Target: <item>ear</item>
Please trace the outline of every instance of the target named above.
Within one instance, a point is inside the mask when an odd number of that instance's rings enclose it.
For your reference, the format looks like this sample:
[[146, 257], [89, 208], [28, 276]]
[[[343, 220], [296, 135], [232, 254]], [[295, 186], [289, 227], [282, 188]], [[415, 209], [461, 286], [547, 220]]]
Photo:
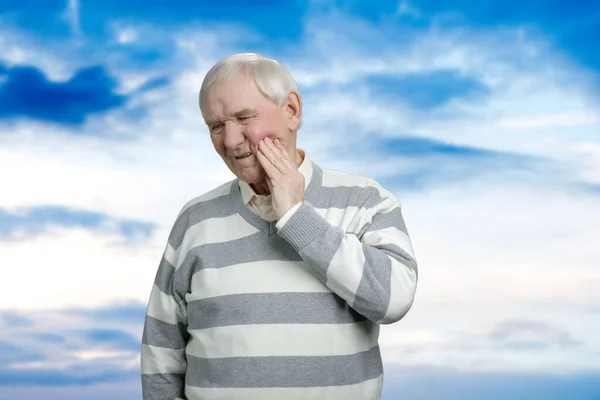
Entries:
[[294, 91], [290, 91], [288, 94], [285, 106], [285, 113], [287, 126], [290, 131], [296, 131], [298, 128], [301, 120], [302, 112], [302, 101], [300, 96], [298, 92]]

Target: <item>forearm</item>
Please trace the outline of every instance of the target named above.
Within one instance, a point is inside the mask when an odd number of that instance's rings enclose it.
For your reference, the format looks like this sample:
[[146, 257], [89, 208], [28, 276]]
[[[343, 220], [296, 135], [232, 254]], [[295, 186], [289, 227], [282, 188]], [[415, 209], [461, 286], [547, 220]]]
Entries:
[[383, 223], [376, 219], [372, 223], [372, 230], [366, 229], [362, 242], [356, 234], [346, 233], [338, 227], [331, 226], [311, 205], [305, 202], [289, 218], [279, 232], [280, 236], [290, 243], [307, 263], [312, 267], [317, 277], [331, 290], [342, 298], [359, 313], [372, 321], [383, 324], [396, 322], [406, 314], [413, 303], [417, 281], [417, 267], [410, 242], [402, 221], [398, 221], [399, 211], [390, 210], [395, 214], [389, 214]]

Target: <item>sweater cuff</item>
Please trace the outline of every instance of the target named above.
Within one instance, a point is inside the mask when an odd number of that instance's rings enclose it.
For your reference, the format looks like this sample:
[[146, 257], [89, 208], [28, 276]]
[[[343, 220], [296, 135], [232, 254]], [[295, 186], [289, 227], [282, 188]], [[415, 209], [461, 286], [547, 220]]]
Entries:
[[316, 211], [310, 203], [304, 201], [280, 230], [276, 233], [285, 240], [298, 252], [316, 239], [322, 236], [325, 231], [331, 227], [329, 223]]
[[277, 230], [281, 230], [285, 225], [287, 222], [300, 206], [301, 206], [302, 202], [300, 202], [296, 204], [282, 216], [279, 220], [275, 225]]

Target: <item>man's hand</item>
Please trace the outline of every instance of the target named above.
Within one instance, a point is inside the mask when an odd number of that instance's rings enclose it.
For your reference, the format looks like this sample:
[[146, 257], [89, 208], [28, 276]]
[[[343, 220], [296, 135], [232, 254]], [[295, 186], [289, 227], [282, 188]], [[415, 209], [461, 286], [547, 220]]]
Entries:
[[266, 181], [271, 193], [272, 206], [277, 220], [281, 219], [293, 206], [304, 200], [304, 191], [305, 179], [303, 175], [277, 139], [273, 142], [268, 136], [259, 143], [259, 149], [257, 156], [267, 175]]

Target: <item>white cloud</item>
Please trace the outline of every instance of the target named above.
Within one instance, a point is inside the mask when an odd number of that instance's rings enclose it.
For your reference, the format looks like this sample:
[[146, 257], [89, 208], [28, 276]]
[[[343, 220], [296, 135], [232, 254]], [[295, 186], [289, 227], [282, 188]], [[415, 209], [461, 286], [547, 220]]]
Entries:
[[132, 28], [125, 28], [127, 29], [120, 30], [117, 35], [117, 41], [122, 44], [125, 44], [135, 42], [138, 40], [138, 31]]
[[27, 282], [27, 294], [23, 296], [23, 285], [8, 285], [0, 294], [0, 302], [2, 308], [25, 310], [102, 306], [111, 303], [116, 299], [133, 299], [147, 301], [168, 233], [168, 229], [160, 229], [150, 243], [123, 247], [120, 243], [123, 239], [118, 235], [98, 234], [82, 229], [53, 228], [49, 230], [47, 235], [24, 241], [14, 242], [1, 242], [0, 247], [0, 264], [1, 272], [5, 279], [12, 282]]
[[397, 13], [400, 16], [409, 16], [409, 17], [417, 19], [421, 17], [421, 14], [419, 10], [413, 5], [408, 1], [403, 0], [405, 1], [400, 1], [400, 2], [398, 6]]
[[79, 13], [79, 0], [68, 0], [67, 9], [65, 13], [69, 21], [72, 32], [76, 39], [80, 38], [81, 34], [80, 18]]
[[[570, 64], [540, 36], [525, 28], [473, 30], [462, 27], [450, 30], [435, 27], [416, 36], [409, 30], [392, 26], [374, 26], [362, 21], [332, 14], [327, 24], [318, 19], [309, 24], [309, 36], [305, 47], [296, 52], [298, 56], [287, 60], [301, 87], [314, 93], [308, 106], [308, 120], [312, 107], [316, 116], [326, 112], [329, 117], [324, 120], [330, 129], [339, 129], [337, 124], [367, 126], [374, 131], [382, 131], [391, 136], [409, 133], [458, 143], [504, 150], [521, 150], [536, 154], [550, 155], [557, 150], [544, 142], [555, 137], [562, 144], [579, 142], [597, 142], [600, 123], [597, 116], [598, 100], [591, 97], [587, 74]], [[422, 113], [408, 110], [405, 103], [385, 101], [376, 94], [367, 95], [360, 85], [340, 93], [337, 89], [328, 89], [326, 84], [356, 82], [367, 76], [381, 74], [400, 77], [413, 72], [427, 72], [438, 69], [454, 69], [487, 85], [491, 91], [489, 98], [476, 102], [452, 101], [441, 109]]]

